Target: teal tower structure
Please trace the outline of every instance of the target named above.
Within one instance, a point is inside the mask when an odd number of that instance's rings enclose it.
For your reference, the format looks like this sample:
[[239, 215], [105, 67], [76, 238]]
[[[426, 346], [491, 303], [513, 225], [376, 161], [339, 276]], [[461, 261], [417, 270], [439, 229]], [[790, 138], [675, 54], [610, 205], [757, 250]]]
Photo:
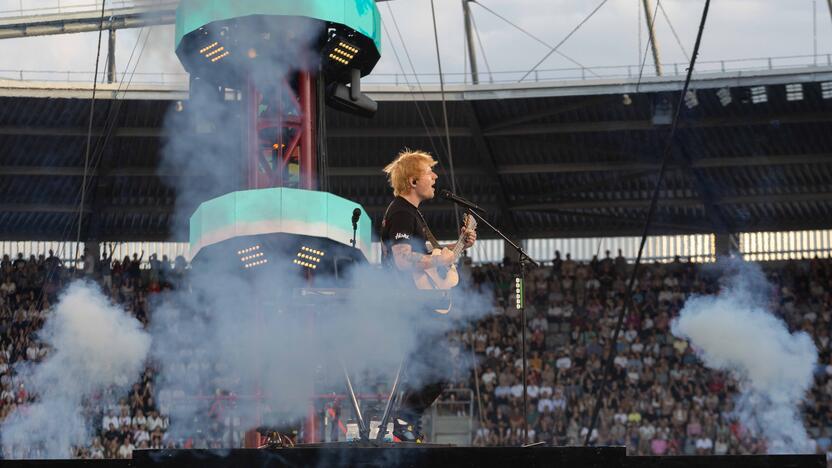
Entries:
[[[374, 0], [181, 0], [176, 11], [175, 53], [190, 76], [190, 100], [183, 106], [194, 124], [192, 130], [170, 138], [196, 138], [199, 150], [190, 152], [198, 157], [203, 147], [220, 153], [230, 181], [227, 186], [209, 188], [190, 218], [190, 244], [193, 263], [231, 271], [255, 285], [268, 285], [256, 293], [254, 314], [272, 313], [274, 305], [287, 301], [293, 290], [322, 283], [337, 284], [354, 266], [369, 260], [372, 225], [362, 206], [326, 191], [326, 143], [323, 130], [327, 108], [372, 117], [377, 104], [361, 92], [360, 79], [371, 72], [381, 56], [381, 18]], [[305, 442], [316, 442], [315, 409], [312, 405], [303, 431]], [[255, 430], [246, 434], [246, 447], [257, 447], [263, 442]], [[268, 389], [251, 389], [254, 401]]]

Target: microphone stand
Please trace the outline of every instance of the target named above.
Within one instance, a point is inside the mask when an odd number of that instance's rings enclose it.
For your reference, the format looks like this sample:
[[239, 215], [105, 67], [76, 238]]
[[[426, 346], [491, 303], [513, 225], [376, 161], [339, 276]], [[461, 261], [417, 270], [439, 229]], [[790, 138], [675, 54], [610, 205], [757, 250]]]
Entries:
[[356, 246], [357, 240], [356, 242], [357, 232], [357, 223], [353, 222], [353, 236], [351, 240], [350, 241], [352, 247], [355, 248]]
[[[523, 431], [523, 435], [524, 445], [528, 445], [528, 421], [527, 414], [528, 410], [527, 379], [527, 363], [526, 338], [527, 320], [525, 310], [525, 297], [520, 297], [520, 301], [516, 305], [521, 315], [521, 348], [522, 370], [523, 402], [523, 416], [524, 420]], [[515, 287], [519, 286], [521, 296], [525, 296], [525, 284], [526, 262], [530, 263], [535, 267], [539, 267], [538, 263], [528, 256], [525, 251], [474, 210], [468, 209], [468, 213], [475, 217], [483, 224], [487, 226], [514, 249], [519, 254], [520, 273], [515, 279]]]

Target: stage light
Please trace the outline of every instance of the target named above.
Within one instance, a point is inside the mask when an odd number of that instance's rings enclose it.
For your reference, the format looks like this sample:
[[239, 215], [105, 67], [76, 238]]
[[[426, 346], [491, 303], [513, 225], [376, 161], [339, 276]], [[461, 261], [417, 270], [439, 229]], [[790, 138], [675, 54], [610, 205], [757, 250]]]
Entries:
[[688, 90], [685, 95], [684, 100], [685, 104], [688, 109], [691, 109], [699, 105], [698, 97], [697, 96], [695, 90]]
[[213, 42], [213, 43], [199, 50], [200, 55], [201, 54], [205, 54], [205, 53], [218, 45], [218, 42]]
[[662, 97], [656, 102], [654, 102], [652, 120], [653, 125], [670, 125], [672, 122], [672, 105], [670, 101], [667, 97]]
[[311, 263], [296, 259], [294, 259], [293, 262], [295, 264], [304, 267], [304, 268], [313, 269], [313, 270], [317, 268], [316, 264]]
[[269, 261], [263, 256], [265, 256], [264, 252], [260, 251], [261, 247], [259, 243], [250, 247], [236, 251], [241, 261], [246, 269], [262, 265]]
[[257, 53], [256, 49], [252, 48], [250, 48], [247, 52], [247, 56], [251, 59], [253, 59], [257, 57]]
[[332, 36], [323, 51], [323, 55], [327, 56], [332, 61], [344, 66], [349, 65], [352, 60], [358, 55], [359, 49], [354, 45], [337, 36]]
[[515, 281], [515, 305], [517, 310], [523, 309], [524, 305], [524, 284], [522, 279], [516, 276]]
[[767, 90], [765, 86], [758, 86], [750, 88], [751, 102], [755, 104], [764, 103], [768, 101]]
[[258, 261], [247, 263], [243, 267], [247, 269], [250, 268], [263, 265], [269, 262], [268, 261], [267, 259], [263, 259]]
[[308, 252], [314, 255], [320, 256], [324, 256], [325, 252], [310, 248], [306, 246], [302, 246], [301, 249], [303, 251]]
[[832, 99], [832, 81], [829, 81], [820, 83], [822, 96], [823, 99]]
[[231, 52], [226, 51], [221, 54], [216, 56], [211, 59], [211, 63], [216, 62], [231, 54], [229, 53]]
[[632, 103], [632, 98], [628, 95], [630, 94], [623, 94], [622, 97], [622, 104], [625, 106], [630, 106]]
[[239, 250], [237, 252], [238, 255], [242, 255], [253, 251], [259, 250], [261, 246], [257, 244], [253, 246], [245, 249]]
[[803, 85], [799, 83], [795, 83], [791, 84], [787, 84], [785, 88], [786, 90], [786, 97], [787, 101], [798, 101], [803, 100], [804, 96], [803, 89]]
[[718, 97], [720, 102], [723, 107], [727, 106], [732, 103], [732, 95], [730, 89], [726, 87], [719, 89], [716, 93], [717, 97]]
[[225, 48], [224, 47], [220, 47], [215, 49], [214, 49], [209, 52], [205, 54], [204, 54], [206, 58], [210, 58], [215, 55], [225, 50]]
[[293, 263], [300, 266], [315, 270], [322, 257], [325, 255], [325, 252], [302, 245], [300, 251], [296, 254], [296, 258], [293, 259]]

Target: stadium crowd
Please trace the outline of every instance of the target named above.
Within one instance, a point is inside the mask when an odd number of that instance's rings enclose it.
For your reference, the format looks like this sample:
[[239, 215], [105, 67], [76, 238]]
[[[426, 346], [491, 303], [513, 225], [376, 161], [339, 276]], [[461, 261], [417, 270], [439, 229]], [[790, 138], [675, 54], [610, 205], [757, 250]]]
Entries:
[[[714, 294], [720, 282], [712, 267], [677, 260], [644, 266], [637, 281], [633, 302], [616, 345], [615, 371], [590, 440], [597, 445], [626, 445], [630, 454], [646, 455], [766, 453], [766, 442], [754, 437], [731, 416], [732, 400], [738, 384], [730, 375], [705, 369], [688, 343], [670, 334], [670, 323], [690, 294]], [[608, 254], [585, 264], [557, 254], [546, 266], [529, 272], [526, 283], [528, 339], [528, 441], [560, 445], [580, 445], [587, 435], [605, 350], [622, 307], [630, 265], [621, 255], [614, 259]], [[38, 332], [63, 286], [80, 277], [95, 281], [107, 295], [145, 325], [152, 319], [153, 294], [186, 285], [188, 267], [184, 259], [150, 256], [147, 268], [142, 268], [143, 256], [95, 259], [87, 253], [81, 268], [66, 267], [50, 250], [49, 255], [4, 257], [0, 263], [0, 420], [36, 399], [16, 376], [13, 367], [23, 361], [39, 362], [49, 354], [49, 346], [38, 340]], [[513, 276], [518, 266], [507, 260], [502, 265], [488, 264], [465, 268], [471, 287], [494, 294], [493, 312], [468, 329], [450, 334], [451, 354], [462, 364], [473, 351], [478, 363], [477, 372], [462, 371], [451, 387], [475, 390], [477, 428], [473, 439], [476, 446], [517, 445], [523, 442], [523, 424], [520, 346], [521, 317], [514, 305]], [[818, 453], [832, 453], [832, 356], [829, 334], [832, 317], [832, 261], [815, 259], [767, 265], [765, 272], [773, 288], [768, 292], [771, 309], [785, 321], [791, 330], [804, 330], [814, 338], [820, 356], [813, 385], [801, 408]], [[88, 445], [77, 448], [75, 455], [82, 458], [129, 458], [135, 448], [184, 447], [206, 448], [240, 443], [228, 421], [208, 411], [205, 434], [187, 438], [169, 436], [167, 410], [159, 405], [153, 388], [156, 372], [152, 362], [126, 395], [99, 395], [86, 403], [86, 416], [99, 431]]]
[[[670, 324], [690, 294], [715, 294], [720, 280], [714, 268], [678, 260], [668, 263], [657, 263], [643, 267], [635, 284], [633, 301], [616, 344], [613, 375], [590, 441], [598, 445], [626, 445], [632, 455], [685, 455], [766, 453], [766, 441], [754, 437], [731, 414], [738, 383], [728, 374], [704, 368], [689, 343], [670, 334]], [[582, 264], [557, 253], [551, 264], [531, 272], [526, 281], [526, 305], [528, 348], [527, 409], [528, 441], [568, 445], [583, 444], [589, 427], [606, 349], [624, 304], [629, 265], [620, 254]], [[472, 347], [480, 363], [478, 376], [459, 380], [458, 387], [475, 388], [475, 379], [480, 383], [481, 412], [474, 445], [517, 445], [523, 443], [523, 394], [520, 351], [521, 317], [514, 303], [513, 278], [517, 265], [482, 265], [471, 270], [474, 287], [489, 289], [493, 284], [496, 298], [493, 312], [471, 331], [457, 334], [458, 354]], [[802, 330], [814, 338], [819, 354], [814, 383], [802, 406], [805, 421], [818, 453], [830, 453], [832, 422], [832, 357], [829, 338], [832, 313], [832, 261], [818, 259], [775, 263], [764, 268], [772, 288], [767, 292], [770, 309], [786, 322], [791, 331]]]

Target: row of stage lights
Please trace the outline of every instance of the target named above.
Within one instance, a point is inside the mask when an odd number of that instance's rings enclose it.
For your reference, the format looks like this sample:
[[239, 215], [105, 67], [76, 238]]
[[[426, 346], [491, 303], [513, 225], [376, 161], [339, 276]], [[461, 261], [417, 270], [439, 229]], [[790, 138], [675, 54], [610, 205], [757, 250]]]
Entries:
[[517, 276], [515, 279], [515, 290], [516, 310], [522, 310], [524, 306], [524, 289], [523, 280]]
[[259, 252], [254, 254], [242, 257], [241, 256], [241, 261], [246, 262], [253, 259], [260, 257], [261, 257], [265, 254], [263, 252]]
[[[717, 89], [715, 94], [722, 106], [727, 107], [736, 100], [743, 103], [761, 104], [769, 101], [769, 94], [767, 86], [762, 85], [745, 88], [735, 88], [725, 87]], [[804, 85], [800, 83], [785, 84], [785, 93], [786, 101], [791, 102], [800, 101], [804, 99]], [[696, 90], [688, 90], [684, 98], [684, 102], [687, 108], [692, 109], [700, 104]], [[821, 97], [826, 100], [832, 98], [832, 81], [820, 82]], [[622, 103], [626, 106], [632, 105], [632, 98], [628, 93], [622, 96]]]
[[[245, 249], [238, 250], [237, 253], [240, 257], [240, 261], [243, 263], [243, 267], [247, 269], [268, 263], [268, 260], [264, 258], [264, 253], [259, 251], [261, 247], [259, 244], [253, 246]], [[260, 260], [252, 261], [256, 259]]]
[[306, 246], [302, 246], [300, 251], [297, 254], [297, 258], [293, 259], [293, 263], [300, 266], [314, 270], [325, 254], [323, 251], [310, 248]]
[[254, 267], [268, 263], [268, 259], [264, 259], [256, 262], [245, 264], [244, 267], [246, 269]]
[[343, 65], [348, 65], [355, 57], [358, 53], [359, 49], [353, 45], [342, 40], [334, 39], [330, 43], [335, 44], [329, 52], [328, 57], [332, 60]]
[[230, 51], [226, 50], [224, 46], [219, 46], [219, 43], [215, 41], [207, 46], [199, 50], [199, 53], [203, 55], [213, 63], [218, 61], [230, 55]]

